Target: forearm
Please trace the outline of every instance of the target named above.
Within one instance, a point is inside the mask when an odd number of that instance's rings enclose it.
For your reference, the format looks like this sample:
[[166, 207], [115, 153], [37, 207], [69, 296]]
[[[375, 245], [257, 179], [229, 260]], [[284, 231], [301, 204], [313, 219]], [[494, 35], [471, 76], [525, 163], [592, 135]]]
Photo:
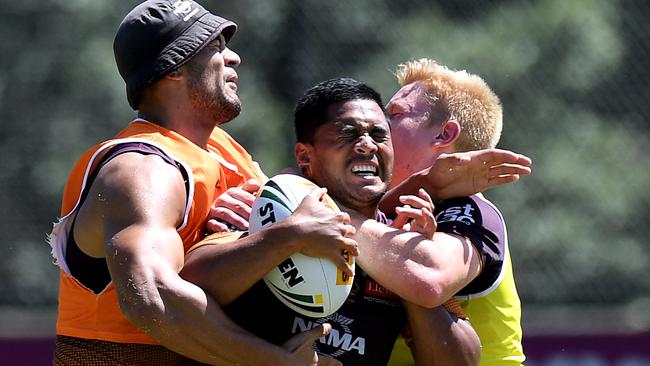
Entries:
[[231, 302], [240, 296], [251, 287], [272, 269], [296, 251], [295, 239], [281, 222], [269, 228], [243, 238], [227, 242], [212, 242], [209, 237], [205, 244], [198, 247], [187, 255], [185, 264], [180, 276], [204, 289], [222, 306]]
[[399, 197], [403, 195], [417, 195], [418, 190], [421, 188], [425, 189], [434, 201], [439, 200], [436, 188], [430, 185], [428, 180], [426, 177], [426, 170], [421, 171], [413, 174], [396, 186], [392, 188], [384, 194], [379, 204], [379, 209], [390, 216], [394, 215], [395, 207], [400, 206]]
[[142, 300], [137, 303], [123, 304], [123, 310], [132, 322], [165, 347], [191, 358], [205, 363], [227, 365], [231, 364], [244, 365], [276, 364], [280, 365], [287, 364], [287, 353], [281, 348], [252, 335], [237, 325], [225, 315], [217, 303], [208, 296], [199, 288], [177, 277], [166, 281], [157, 280], [158, 286], [148, 291], [141, 288], [137, 292]]
[[480, 341], [476, 333], [467, 320], [460, 319], [450, 313], [442, 306], [431, 309], [427, 309], [411, 303], [405, 302], [409, 323], [413, 338], [410, 347], [417, 365], [477, 365], [480, 359]]
[[373, 220], [362, 220], [351, 214], [353, 225], [358, 228], [353, 238], [359, 243], [360, 254], [357, 258], [357, 264], [375, 280], [404, 299], [426, 306], [436, 306], [445, 301], [440, 296], [441, 284], [435, 278], [438, 271], [427, 258], [418, 258], [416, 248], [425, 237], [418, 234], [404, 231], [388, 227]]
[[357, 259], [358, 265], [378, 282], [404, 299], [425, 307], [431, 308], [442, 304], [477, 276], [481, 268], [480, 260], [474, 248], [466, 239], [442, 233], [435, 233], [432, 241], [418, 233], [405, 231], [388, 227], [373, 220], [365, 219], [351, 213], [352, 223], [357, 229], [354, 239], [358, 242], [361, 254]]
[[431, 167], [415, 173], [388, 192], [382, 200], [380, 207], [383, 212], [392, 213], [395, 207], [399, 204], [398, 199], [401, 194], [413, 194], [420, 188], [424, 188], [435, 201], [458, 197], [467, 196], [493, 188], [500, 185], [516, 182], [520, 176], [530, 174], [532, 161], [526, 156], [505, 150], [494, 149], [463, 152], [448, 154], [441, 154]]

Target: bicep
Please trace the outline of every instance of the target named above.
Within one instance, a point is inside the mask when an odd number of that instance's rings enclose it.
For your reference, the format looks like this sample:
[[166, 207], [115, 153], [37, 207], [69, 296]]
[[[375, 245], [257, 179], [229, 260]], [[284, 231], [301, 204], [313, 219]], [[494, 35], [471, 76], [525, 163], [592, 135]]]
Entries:
[[136, 281], [136, 276], [150, 277], [159, 268], [163, 270], [180, 270], [183, 260], [183, 242], [175, 229], [183, 220], [185, 204], [185, 190], [183, 180], [179, 171], [156, 156], [149, 156], [132, 153], [126, 153], [113, 159], [102, 168], [96, 180], [96, 192], [103, 197], [99, 209], [103, 229], [104, 249], [111, 276], [117, 288], [124, 288], [123, 283]]

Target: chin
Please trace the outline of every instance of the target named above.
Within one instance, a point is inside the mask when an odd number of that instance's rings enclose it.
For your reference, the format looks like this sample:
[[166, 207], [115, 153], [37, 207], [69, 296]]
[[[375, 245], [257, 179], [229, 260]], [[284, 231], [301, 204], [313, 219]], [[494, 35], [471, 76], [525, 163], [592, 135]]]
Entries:
[[215, 110], [214, 118], [217, 124], [224, 124], [229, 122], [236, 118], [240, 114], [241, 110], [241, 105], [237, 99], [237, 103], [224, 103], [219, 109]]
[[385, 187], [381, 187], [383, 188], [365, 189], [360, 192], [355, 196], [359, 202], [363, 202], [367, 205], [376, 205], [386, 191]]

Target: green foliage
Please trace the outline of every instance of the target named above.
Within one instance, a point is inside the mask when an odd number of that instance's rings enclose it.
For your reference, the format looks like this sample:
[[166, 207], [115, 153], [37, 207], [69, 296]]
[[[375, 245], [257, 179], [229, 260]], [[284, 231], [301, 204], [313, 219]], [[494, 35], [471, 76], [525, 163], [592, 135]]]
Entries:
[[[647, 151], [650, 47], [642, 41], [650, 26], [646, 21], [650, 6], [633, 1], [519, 1], [495, 0], [484, 2], [411, 1], [408, 6], [388, 1], [240, 1], [229, 3], [205, 0], [203, 5], [238, 22], [239, 30], [230, 46], [241, 55], [239, 91], [245, 107], [240, 117], [226, 126], [271, 175], [293, 164], [292, 110], [294, 101], [306, 88], [323, 79], [345, 75], [365, 80], [378, 89], [387, 100], [397, 88], [392, 72], [397, 64], [413, 58], [430, 57], [455, 68], [482, 75], [504, 101], [505, 127], [500, 146], [527, 154], [535, 160], [534, 173], [517, 184], [487, 192], [506, 215], [517, 279], [524, 304], [640, 304], [650, 293], [649, 281], [641, 281], [650, 267], [647, 222], [650, 215], [650, 160]], [[44, 238], [57, 214], [62, 187], [72, 165], [80, 153], [95, 142], [113, 135], [135, 116], [126, 103], [123, 83], [118, 74], [112, 56], [112, 36], [123, 15], [138, 1], [114, 2], [83, 0], [25, 1], [6, 4], [0, 14], [0, 32], [3, 36], [0, 81], [0, 155], [3, 161], [0, 180], [3, 187], [0, 231], [8, 249], [0, 259], [0, 275], [11, 280], [2, 282], [0, 304], [51, 304], [55, 302], [56, 274]]]

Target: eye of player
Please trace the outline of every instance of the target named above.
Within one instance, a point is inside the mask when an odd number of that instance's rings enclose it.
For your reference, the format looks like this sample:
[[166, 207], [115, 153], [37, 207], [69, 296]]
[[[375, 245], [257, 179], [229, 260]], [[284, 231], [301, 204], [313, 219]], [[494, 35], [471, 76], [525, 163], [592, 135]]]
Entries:
[[223, 34], [219, 34], [209, 45], [210, 48], [216, 50], [221, 53], [226, 47], [226, 42], [225, 38]]
[[374, 126], [370, 132], [370, 136], [374, 141], [379, 143], [384, 142], [388, 140], [390, 136], [390, 132], [385, 128], [382, 126]]

